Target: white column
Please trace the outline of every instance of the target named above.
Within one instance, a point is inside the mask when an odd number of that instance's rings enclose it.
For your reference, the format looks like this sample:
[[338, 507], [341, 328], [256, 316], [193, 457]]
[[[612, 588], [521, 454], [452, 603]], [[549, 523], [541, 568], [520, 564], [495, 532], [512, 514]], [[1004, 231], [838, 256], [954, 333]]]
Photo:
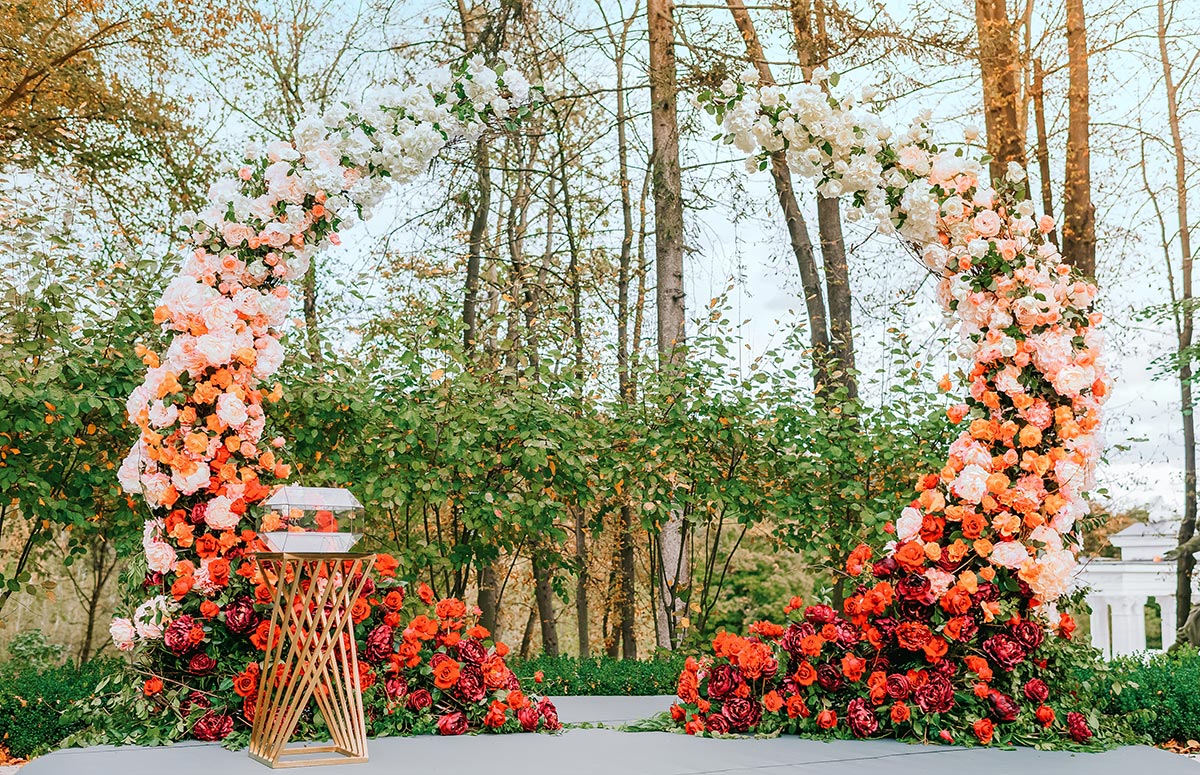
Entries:
[[1176, 596], [1156, 596], [1156, 600], [1159, 604], [1161, 612], [1162, 647], [1164, 651], [1168, 649], [1175, 643], [1178, 625], [1176, 614]]
[[1145, 598], [1123, 596], [1111, 600], [1112, 610], [1112, 623], [1111, 636], [1113, 657], [1131, 654], [1146, 649], [1145, 630]]
[[1108, 603], [1106, 599], [1097, 595], [1089, 595], [1087, 601], [1091, 609], [1090, 622], [1092, 645], [1099, 650], [1106, 658], [1111, 656], [1111, 650], [1108, 615]]

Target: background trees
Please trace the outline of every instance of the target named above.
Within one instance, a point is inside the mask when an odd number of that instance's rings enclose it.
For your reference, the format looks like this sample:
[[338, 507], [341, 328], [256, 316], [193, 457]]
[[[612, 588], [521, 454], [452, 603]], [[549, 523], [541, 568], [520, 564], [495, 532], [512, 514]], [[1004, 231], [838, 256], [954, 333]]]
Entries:
[[[105, 640], [85, 634], [114, 605], [122, 541], [135, 542], [141, 518], [117, 493], [110, 457], [128, 443], [121, 402], [155, 332], [150, 316], [172, 240], [172, 215], [187, 209], [215, 166], [246, 141], [282, 138], [307, 105], [325, 106], [365, 85], [475, 52], [506, 52], [546, 89], [546, 107], [532, 121], [446, 152], [427, 181], [399, 189], [301, 282], [277, 427], [292, 437], [299, 480], [347, 485], [371, 508], [370, 542], [398, 551], [409, 577], [479, 603], [488, 625], [521, 651], [605, 652], [633, 657], [766, 614], [787, 588], [837, 595], [839, 558], [908, 501], [912, 479], [946, 444], [937, 380], [959, 364], [931, 314], [931, 285], [915, 262], [779, 165], [748, 177], [690, 97], [748, 69], [787, 88], [820, 67], [883, 90], [872, 98], [902, 126], [918, 102], [943, 122], [984, 123], [997, 166], [1017, 160], [1059, 222], [1064, 250], [1109, 288], [1107, 312], [1132, 399], [1116, 402], [1109, 436], [1133, 437], [1132, 450], [1117, 450], [1105, 484], [1134, 492], [1192, 470], [1185, 524], [1195, 524], [1193, 453], [1191, 422], [1190, 188], [1195, 178], [1191, 113], [1196, 23], [1184, 3], [1010, 2], [873, 4], [851, 0], [792, 0], [784, 5], [541, 1], [416, 4], [257, 0], [174, 4], [16, 3], [0, 11], [0, 150], [9, 183], [0, 210], [0, 305], [0, 574], [0, 640], [42, 618], [84, 658]], [[1147, 381], [1149, 359], [1161, 355], [1163, 384]]]

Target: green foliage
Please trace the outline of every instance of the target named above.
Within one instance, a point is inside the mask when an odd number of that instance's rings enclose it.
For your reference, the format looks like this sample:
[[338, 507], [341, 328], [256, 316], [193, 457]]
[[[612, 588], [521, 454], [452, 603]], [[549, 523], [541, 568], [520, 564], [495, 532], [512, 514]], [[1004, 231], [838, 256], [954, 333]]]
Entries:
[[[566, 695], [601, 696], [606, 695], [643, 696], [674, 694], [684, 659], [682, 655], [664, 654], [660, 657], [644, 660], [621, 660], [603, 656], [583, 659], [569, 656], [550, 657], [544, 655], [529, 660], [511, 663], [512, 670], [533, 689], [552, 697]], [[538, 672], [542, 672], [542, 683], [533, 683]]]
[[42, 631], [37, 628], [17, 633], [8, 644], [8, 659], [4, 671], [13, 674], [27, 670], [42, 671], [62, 663], [63, 647], [47, 641]]
[[1123, 690], [1111, 697], [1110, 713], [1128, 713], [1141, 709], [1151, 709], [1153, 714], [1140, 714], [1132, 720], [1134, 729], [1160, 743], [1172, 740], [1183, 742], [1200, 738], [1200, 656], [1194, 648], [1183, 648], [1174, 653], [1153, 655], [1143, 662], [1136, 658], [1123, 658], [1113, 663], [1114, 669], [1121, 674], [1125, 682]]
[[69, 712], [74, 703], [85, 701], [95, 692], [98, 683], [108, 674], [119, 668], [119, 663], [97, 659], [79, 667], [70, 665], [36, 668], [13, 660], [0, 667], [0, 745], [6, 746], [12, 756], [22, 758], [32, 757], [53, 749], [68, 735], [82, 728], [86, 723]]

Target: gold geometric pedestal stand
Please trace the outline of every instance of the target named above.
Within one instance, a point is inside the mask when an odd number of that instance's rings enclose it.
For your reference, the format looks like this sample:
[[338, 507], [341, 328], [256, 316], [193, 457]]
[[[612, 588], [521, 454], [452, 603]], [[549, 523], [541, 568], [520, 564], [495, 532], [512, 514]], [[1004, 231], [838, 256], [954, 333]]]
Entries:
[[[273, 587], [272, 640], [265, 649], [249, 749], [250, 757], [273, 768], [367, 762], [366, 731], [351, 610], [375, 561], [375, 554], [347, 553], [332, 554], [258, 553], [255, 560], [265, 582]], [[315, 701], [330, 730], [332, 744], [287, 746], [309, 700]]]

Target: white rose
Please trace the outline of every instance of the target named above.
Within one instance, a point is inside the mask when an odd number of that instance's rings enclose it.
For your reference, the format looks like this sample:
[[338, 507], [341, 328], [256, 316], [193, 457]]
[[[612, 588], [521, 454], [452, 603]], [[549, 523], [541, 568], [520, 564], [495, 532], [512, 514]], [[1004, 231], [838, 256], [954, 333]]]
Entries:
[[136, 635], [136, 630], [131, 620], [121, 617], [114, 617], [110, 625], [109, 632], [114, 644], [119, 651], [130, 651], [134, 646], [134, 642]]
[[242, 400], [234, 393], [223, 393], [217, 400], [216, 416], [228, 426], [237, 427], [245, 423], [248, 417], [246, 407]]
[[231, 511], [232, 500], [225, 496], [218, 496], [208, 502], [205, 514], [205, 523], [211, 528], [222, 531], [232, 529], [236, 527], [240, 519], [239, 515]]
[[211, 473], [208, 464], [200, 461], [192, 474], [185, 476], [176, 470], [172, 475], [172, 482], [178, 492], [182, 495], [190, 495], [209, 484]]
[[972, 503], [979, 503], [987, 492], [987, 486], [986, 481], [989, 473], [979, 465], [972, 464], [965, 467], [951, 485], [951, 489], [954, 494], [966, 501]]
[[157, 541], [145, 547], [145, 552], [148, 568], [152, 571], [163, 573], [170, 572], [176, 565], [176, 552], [167, 542]]
[[990, 555], [990, 562], [995, 565], [1011, 569], [1018, 569], [1030, 558], [1024, 545], [1017, 541], [1006, 541], [996, 544]]
[[924, 521], [921, 514], [916, 508], [908, 507], [901, 512], [901, 516], [896, 522], [896, 531], [897, 539], [901, 541], [906, 541], [912, 538], [918, 534]]

